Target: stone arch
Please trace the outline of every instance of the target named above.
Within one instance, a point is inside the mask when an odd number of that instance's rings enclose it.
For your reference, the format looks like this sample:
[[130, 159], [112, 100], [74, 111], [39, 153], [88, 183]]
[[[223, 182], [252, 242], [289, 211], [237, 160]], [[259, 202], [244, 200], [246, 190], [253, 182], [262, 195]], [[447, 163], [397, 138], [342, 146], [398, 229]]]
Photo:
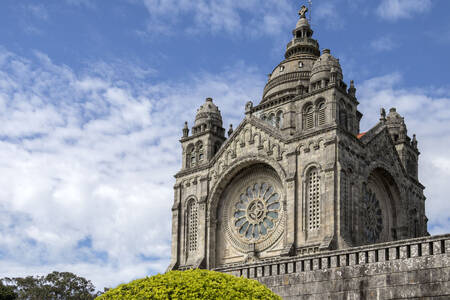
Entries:
[[[320, 230], [322, 221], [323, 205], [324, 200], [323, 197], [324, 181], [323, 170], [320, 164], [316, 162], [311, 162], [304, 167], [302, 171], [302, 183], [303, 197], [302, 195], [303, 206], [305, 209], [305, 228], [309, 235]], [[313, 181], [311, 177], [312, 173], [314, 176]]]
[[283, 110], [278, 110], [280, 111], [277, 111], [275, 119], [275, 124], [277, 128], [283, 128]]
[[314, 127], [314, 105], [310, 102], [308, 102], [304, 104], [302, 108], [303, 124], [302, 128], [306, 130], [306, 129], [310, 129]]
[[361, 189], [360, 210], [359, 214], [361, 230], [359, 239], [361, 244], [366, 244], [396, 240], [399, 238], [399, 216], [403, 214], [401, 201], [402, 197], [398, 182], [383, 164], [372, 164], [369, 168], [367, 178], [362, 184]]
[[198, 233], [199, 223], [198, 212], [199, 208], [198, 199], [192, 195], [187, 197], [184, 205], [184, 223], [188, 226], [185, 226], [184, 234], [185, 238], [184, 247], [188, 264], [192, 263], [191, 259], [195, 258], [197, 252], [199, 248], [199, 231]]
[[[272, 170], [278, 179], [282, 188], [282, 198], [283, 208], [285, 205], [286, 194], [285, 187], [286, 173], [282, 166], [274, 159], [269, 157], [245, 156], [234, 161], [225, 171], [220, 174], [218, 179], [212, 187], [210, 195], [208, 199], [208, 204], [209, 208], [207, 214], [208, 230], [207, 235], [208, 237], [207, 241], [208, 257], [207, 262], [209, 268], [214, 267], [216, 262], [216, 227], [217, 225], [220, 202], [222, 195], [227, 189], [228, 185], [232, 183], [234, 178], [239, 174], [255, 166], [265, 166]], [[283, 229], [285, 225], [285, 218], [283, 221]]]
[[325, 124], [327, 120], [326, 115], [326, 102], [325, 98], [321, 97], [315, 101], [315, 115], [316, 123], [319, 127], [320, 126]]
[[194, 166], [196, 162], [195, 149], [195, 145], [192, 143], [190, 143], [186, 148], [186, 167], [188, 168]]

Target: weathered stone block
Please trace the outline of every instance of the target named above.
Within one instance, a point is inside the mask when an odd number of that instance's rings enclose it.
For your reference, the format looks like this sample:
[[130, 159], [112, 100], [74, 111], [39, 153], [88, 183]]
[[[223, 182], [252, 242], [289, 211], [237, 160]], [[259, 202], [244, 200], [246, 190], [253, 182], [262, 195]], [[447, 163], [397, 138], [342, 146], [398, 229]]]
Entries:
[[281, 275], [286, 274], [286, 264], [280, 264], [279, 267], [279, 274]]
[[341, 267], [346, 266], [348, 265], [347, 258], [347, 256], [345, 255], [340, 255], [339, 258], [339, 264]]
[[270, 276], [271, 274], [270, 270], [270, 266], [269, 265], [265, 265], [267, 266], [264, 266], [264, 276]]
[[273, 275], [279, 275], [278, 270], [278, 266], [279, 265], [275, 264], [271, 266], [271, 270], [272, 268], [271, 273]]
[[422, 243], [420, 244], [421, 246], [421, 250], [422, 256], [432, 255], [431, 254], [430, 244], [427, 241], [426, 243]]
[[434, 255], [441, 254], [442, 252], [442, 242], [440, 241], [434, 241], [433, 244], [433, 253]]
[[386, 250], [387, 249], [384, 248], [376, 250], [378, 254], [378, 261], [381, 262], [385, 262], [387, 260], [386, 255]]
[[358, 258], [358, 262], [359, 264], [363, 264], [367, 263], [367, 261], [366, 252], [360, 252], [358, 253], [357, 254]]
[[411, 244], [413, 245], [410, 245], [410, 253], [412, 258], [420, 256], [419, 255], [419, 245], [415, 244]]
[[291, 262], [287, 264], [287, 273], [291, 274], [292, 273], [294, 272], [295, 264]]
[[400, 258], [403, 259], [408, 257], [408, 247], [406, 246], [401, 246], [399, 250]]
[[313, 268], [311, 269], [316, 270], [320, 269], [320, 259], [316, 258], [314, 258], [312, 263], [313, 265], [312, 264]]
[[253, 267], [249, 268], [249, 278], [254, 278], [256, 274], [255, 275], [256, 271], [255, 273], [255, 269], [256, 268]]
[[394, 260], [399, 258], [397, 254], [397, 248], [389, 248], [389, 260]]
[[352, 266], [356, 265], [357, 259], [356, 255], [355, 253], [351, 253], [349, 256], [349, 265]]

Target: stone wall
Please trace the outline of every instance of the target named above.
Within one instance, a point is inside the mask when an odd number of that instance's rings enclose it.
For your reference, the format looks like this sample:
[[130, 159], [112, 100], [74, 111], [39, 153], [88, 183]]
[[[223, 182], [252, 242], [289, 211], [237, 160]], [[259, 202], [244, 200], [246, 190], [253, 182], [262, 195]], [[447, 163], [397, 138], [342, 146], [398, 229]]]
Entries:
[[450, 299], [450, 234], [438, 236], [412, 239], [366, 246], [337, 251], [331, 251], [297, 257], [257, 262], [243, 266], [235, 265], [215, 269], [214, 270], [258, 280], [270, 288], [284, 299]]

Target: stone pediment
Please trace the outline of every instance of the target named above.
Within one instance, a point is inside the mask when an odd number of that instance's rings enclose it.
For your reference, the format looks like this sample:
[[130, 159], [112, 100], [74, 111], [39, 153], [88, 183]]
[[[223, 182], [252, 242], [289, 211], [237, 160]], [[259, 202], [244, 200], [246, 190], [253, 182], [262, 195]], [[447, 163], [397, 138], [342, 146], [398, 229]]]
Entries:
[[395, 171], [397, 173], [403, 173], [404, 176], [406, 176], [406, 172], [404, 168], [398, 153], [393, 142], [389, 133], [388, 132], [386, 127], [379, 123], [360, 140], [365, 144], [366, 154], [366, 158], [370, 164], [380, 163], [388, 167], [391, 171]]
[[211, 162], [210, 166], [212, 179], [214, 179], [235, 161], [245, 156], [262, 156], [278, 160], [282, 160], [284, 155], [287, 151], [286, 145], [287, 139], [281, 132], [280, 130], [267, 124], [256, 118], [249, 116], [243, 120], [230, 137], [223, 145]]

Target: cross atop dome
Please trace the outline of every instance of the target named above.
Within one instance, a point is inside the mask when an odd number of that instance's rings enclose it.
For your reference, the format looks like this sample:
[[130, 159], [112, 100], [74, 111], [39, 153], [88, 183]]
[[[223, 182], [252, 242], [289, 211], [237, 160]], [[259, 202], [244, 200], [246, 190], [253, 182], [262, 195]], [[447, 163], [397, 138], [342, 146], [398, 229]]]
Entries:
[[308, 12], [308, 9], [304, 4], [299, 11], [299, 14], [301, 18], [306, 18], [306, 12]]

